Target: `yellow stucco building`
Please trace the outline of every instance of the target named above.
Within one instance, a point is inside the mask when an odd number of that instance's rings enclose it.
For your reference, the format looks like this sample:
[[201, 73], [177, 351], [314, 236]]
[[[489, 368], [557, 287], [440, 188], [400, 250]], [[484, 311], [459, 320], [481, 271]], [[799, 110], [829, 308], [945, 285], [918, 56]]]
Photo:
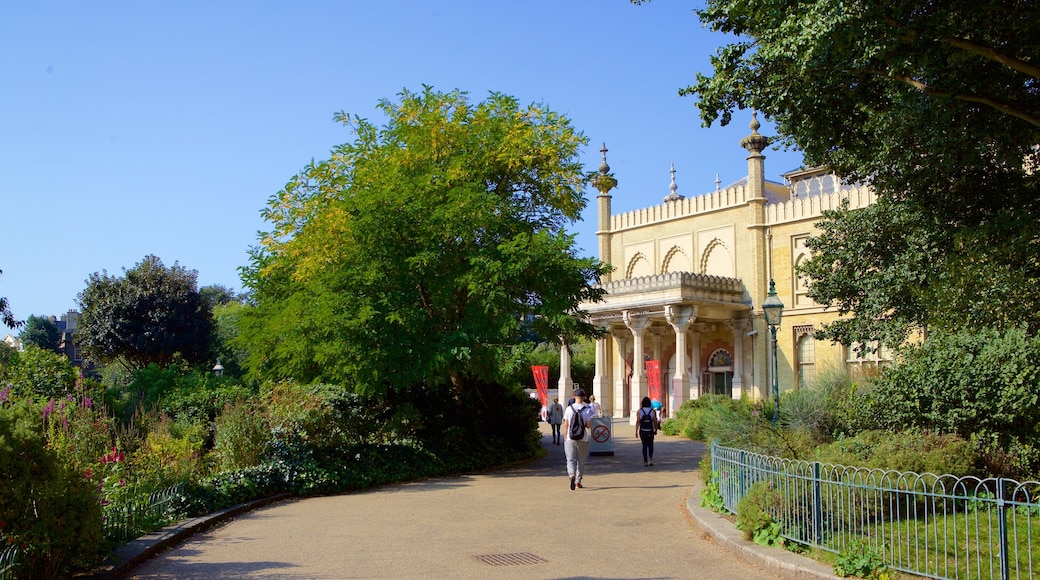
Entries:
[[[672, 193], [659, 205], [621, 214], [611, 214], [611, 180], [604, 146], [597, 189], [599, 259], [615, 267], [599, 284], [607, 291], [603, 302], [582, 304], [592, 321], [609, 333], [596, 342], [596, 367], [593, 390], [606, 415], [630, 418], [653, 381], [646, 373], [646, 361], [659, 361], [662, 404], [666, 415], [688, 400], [709, 392], [761, 400], [772, 396], [771, 339], [761, 311], [772, 281], [785, 310], [777, 334], [777, 378], [780, 392], [811, 382], [818, 369], [831, 364], [857, 364], [851, 348], [815, 340], [812, 331], [838, 315], [813, 303], [794, 268], [810, 255], [805, 243], [825, 209], [837, 209], [845, 199], [853, 210], [877, 201], [870, 188], [846, 183], [824, 170], [804, 170], [783, 174], [783, 184], [766, 180], [763, 151], [769, 143], [753, 116], [750, 135], [739, 143], [747, 152], [748, 176], [737, 183], [690, 199], [677, 195], [673, 172]], [[569, 361], [563, 360], [560, 387], [569, 385]]]

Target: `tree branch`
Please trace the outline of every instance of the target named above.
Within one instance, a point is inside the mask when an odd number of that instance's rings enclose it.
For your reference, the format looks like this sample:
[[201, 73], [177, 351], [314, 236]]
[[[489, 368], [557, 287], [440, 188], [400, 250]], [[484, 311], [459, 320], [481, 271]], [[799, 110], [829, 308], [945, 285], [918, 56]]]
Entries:
[[913, 87], [925, 94], [932, 96], [948, 98], [985, 105], [1001, 112], [1025, 121], [1036, 127], [1040, 127], [1040, 116], [1021, 110], [1006, 103], [1001, 102], [988, 97], [935, 89], [926, 83], [915, 79], [907, 75], [889, 72], [887, 76]]
[[957, 37], [941, 37], [940, 39], [950, 45], [997, 62], [1014, 70], [1035, 78], [1040, 78], [1040, 66], [1036, 66], [1015, 57], [1004, 54], [989, 46], [966, 39]]
[[[952, 36], [939, 36], [938, 40], [949, 45], [996, 62], [1034, 78], [1040, 78], [1040, 67], [1018, 58], [999, 51], [991, 46], [962, 37]], [[906, 31], [907, 39], [911, 41], [921, 37], [921, 31], [907, 24], [892, 17], [886, 17], [882, 19], [888, 24]]]

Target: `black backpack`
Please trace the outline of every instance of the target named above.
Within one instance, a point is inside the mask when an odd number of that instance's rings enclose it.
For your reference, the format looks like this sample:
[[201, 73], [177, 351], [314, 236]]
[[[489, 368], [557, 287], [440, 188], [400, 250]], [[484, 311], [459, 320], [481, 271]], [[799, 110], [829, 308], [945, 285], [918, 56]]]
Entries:
[[641, 415], [639, 422], [639, 431], [641, 436], [653, 436], [656, 430], [654, 423], [654, 412], [650, 409], [645, 409], [646, 412]]
[[574, 419], [569, 422], [569, 438], [572, 440], [579, 440], [583, 439], [586, 431], [585, 423], [580, 411], [576, 410], [571, 405], [570, 407], [573, 413]]

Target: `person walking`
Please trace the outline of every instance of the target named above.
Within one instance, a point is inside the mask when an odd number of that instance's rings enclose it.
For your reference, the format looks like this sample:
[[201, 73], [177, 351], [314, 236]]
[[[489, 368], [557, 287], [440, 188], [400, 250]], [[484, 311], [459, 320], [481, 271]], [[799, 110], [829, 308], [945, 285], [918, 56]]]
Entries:
[[590, 436], [589, 423], [592, 417], [592, 407], [585, 403], [585, 392], [581, 387], [573, 392], [575, 402], [564, 409], [563, 420], [564, 448], [570, 489], [583, 488], [582, 482], [586, 460], [588, 456]]
[[550, 424], [552, 430], [553, 444], [559, 445], [562, 439], [561, 432], [561, 426], [563, 419], [563, 409], [559, 402], [559, 397], [554, 397], [553, 402], [547, 407], [547, 420]]
[[642, 444], [642, 453], [644, 461], [644, 467], [653, 466], [654, 438], [657, 432], [660, 428], [660, 423], [657, 417], [657, 413], [652, 409], [650, 397], [643, 397], [640, 408], [637, 413], [636, 422], [636, 437], [640, 439]]
[[593, 395], [589, 395], [589, 404], [592, 408], [592, 417], [602, 417], [601, 405], [596, 401], [596, 397]]

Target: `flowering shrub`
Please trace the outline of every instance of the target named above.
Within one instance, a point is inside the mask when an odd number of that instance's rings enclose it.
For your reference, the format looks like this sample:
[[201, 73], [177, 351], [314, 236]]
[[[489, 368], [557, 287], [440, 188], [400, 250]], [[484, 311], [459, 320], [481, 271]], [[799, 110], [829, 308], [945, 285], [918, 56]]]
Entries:
[[91, 565], [100, 556], [102, 523], [100, 507], [90, 478], [69, 468], [47, 445], [40, 423], [43, 406], [24, 399], [13, 401], [9, 399], [0, 404], [0, 478], [5, 487], [0, 496], [0, 539], [5, 545], [19, 545], [24, 555], [24, 566], [17, 572], [20, 578], [42, 578], [67, 576], [71, 569]]
[[[112, 446], [115, 429], [114, 421], [107, 413], [103, 405], [95, 403], [91, 397], [84, 395], [77, 397], [70, 395], [56, 403], [50, 400], [44, 408], [44, 427], [48, 446], [70, 469], [81, 472], [96, 466], [99, 458]], [[47, 408], [52, 410], [46, 414]]]

